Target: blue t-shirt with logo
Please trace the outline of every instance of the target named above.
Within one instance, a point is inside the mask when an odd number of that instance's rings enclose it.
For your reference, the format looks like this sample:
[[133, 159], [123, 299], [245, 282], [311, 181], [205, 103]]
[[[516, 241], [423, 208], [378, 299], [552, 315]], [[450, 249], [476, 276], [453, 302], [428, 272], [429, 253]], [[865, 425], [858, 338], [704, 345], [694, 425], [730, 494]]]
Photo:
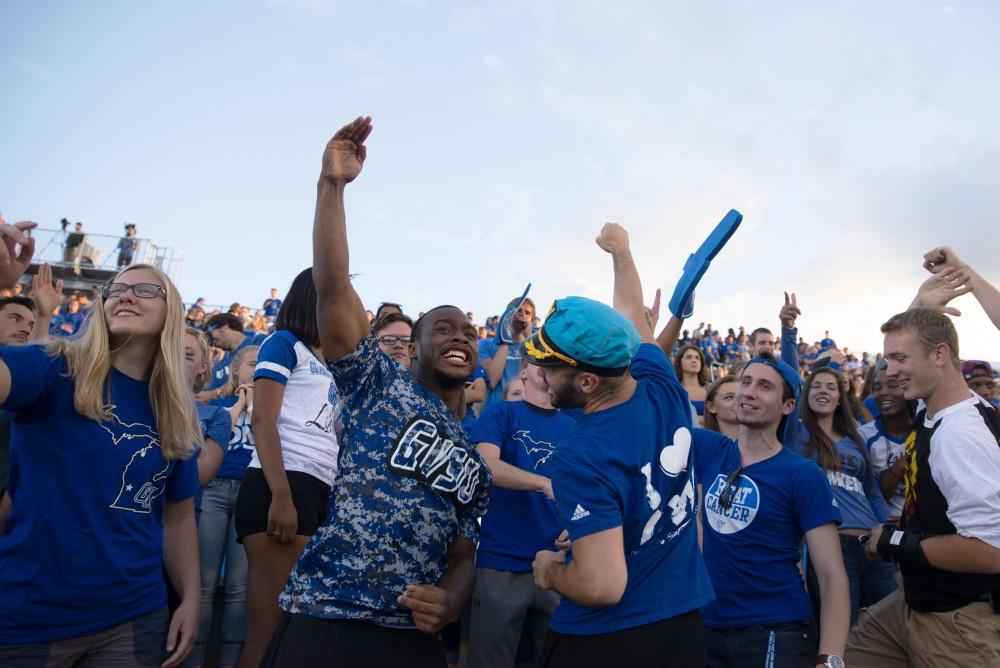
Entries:
[[[841, 470], [825, 472], [842, 515], [842, 528], [870, 530], [874, 526], [885, 522], [889, 516], [889, 509], [870, 464], [865, 457], [864, 447], [845, 436], [834, 444], [841, 461]], [[787, 445], [803, 456], [808, 456], [808, 432], [800, 422], [798, 428]], [[818, 461], [818, 454], [813, 458]]]
[[698, 545], [695, 518], [695, 482], [691, 449], [691, 414], [687, 395], [677, 379], [669, 360], [656, 344], [642, 343], [631, 365], [631, 374], [638, 382], [631, 399], [608, 409], [582, 415], [573, 429], [559, 443], [552, 458], [551, 471], [559, 518], [573, 540], [616, 527], [622, 527], [628, 580], [622, 599], [613, 606], [601, 608], [584, 607], [564, 597], [551, 618], [550, 627], [557, 632], [578, 635], [598, 635], [655, 622], [699, 608], [714, 597]]
[[717, 599], [702, 608], [702, 617], [706, 627], [733, 628], [807, 620], [811, 618], [810, 601], [798, 569], [804, 534], [819, 526], [841, 520], [830, 487], [818, 466], [784, 447], [773, 456], [743, 468], [731, 506], [726, 510], [718, 503], [727, 476], [741, 464], [740, 452], [736, 442], [716, 432], [696, 428], [694, 434], [695, 468], [705, 496], [702, 506], [704, 557]]
[[11, 371], [11, 391], [2, 408], [12, 418], [9, 488], [13, 504], [0, 544], [0, 644], [44, 643], [100, 632], [167, 605], [162, 569], [163, 514], [166, 503], [187, 500], [198, 490], [197, 460], [193, 456], [181, 462], [167, 462], [163, 457], [146, 384], [112, 369], [107, 380], [112, 419], [100, 423], [81, 416], [74, 408], [73, 385], [64, 356], [50, 357], [42, 346], [0, 347], [0, 356]]
[[446, 570], [449, 551], [456, 540], [478, 541], [478, 519], [486, 512], [491, 474], [454, 415], [432, 391], [416, 382], [410, 371], [380, 351], [374, 334], [367, 335], [349, 355], [329, 365], [342, 397], [344, 421], [338, 474], [332, 489], [333, 510], [305, 548], [278, 603], [286, 611], [324, 618], [361, 620], [387, 627], [415, 628], [411, 611], [396, 601], [408, 584], [437, 584]]
[[229, 396], [209, 402], [209, 406], [224, 410], [231, 427], [223, 441], [217, 441], [224, 451], [224, 458], [215, 477], [242, 480], [255, 449], [255, 442], [251, 428], [251, 415], [244, 409], [233, 422], [227, 410], [237, 403], [237, 397]]
[[[514, 378], [520, 377], [520, 361], [523, 355], [523, 343], [516, 343], [507, 345], [507, 358], [500, 382], [493, 388], [489, 388], [489, 379], [487, 375], [487, 391], [485, 400], [483, 404], [484, 408], [494, 403], [503, 401], [504, 389], [507, 383]], [[479, 361], [482, 363], [495, 357], [498, 351], [498, 344], [492, 338], [488, 339], [479, 339], [478, 344]]]
[[282, 299], [277, 298], [266, 299], [263, 306], [264, 315], [270, 318], [276, 317], [282, 304]]
[[[490, 510], [483, 519], [480, 541], [477, 552], [477, 567], [517, 572], [531, 571], [534, 558], [538, 550], [553, 549], [553, 543], [562, 530], [554, 505], [542, 492], [506, 489], [493, 484], [490, 490]], [[472, 432], [472, 439], [475, 444], [486, 442], [500, 447], [500, 460], [527, 472], [549, 477], [549, 464], [556, 445], [577, 422], [555, 409], [544, 409], [523, 401], [503, 401], [485, 408]]]

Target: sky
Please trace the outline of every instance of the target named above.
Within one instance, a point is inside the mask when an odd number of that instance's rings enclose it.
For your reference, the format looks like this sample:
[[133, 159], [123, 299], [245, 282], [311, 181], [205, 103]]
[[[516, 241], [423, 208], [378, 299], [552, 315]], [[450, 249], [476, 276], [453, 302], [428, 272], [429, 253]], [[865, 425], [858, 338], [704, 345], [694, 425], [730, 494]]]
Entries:
[[[854, 351], [880, 351], [879, 324], [908, 305], [924, 276], [922, 253], [946, 244], [994, 283], [1000, 282], [1000, 244], [995, 215], [1000, 199], [1000, 41], [1000, 4], [965, 2], [485, 2], [268, 0], [235, 2], [40, 2], [6, 0], [0, 4], [0, 210], [8, 221], [33, 220], [52, 228], [65, 216], [90, 231], [118, 235], [125, 220], [137, 224], [140, 236], [185, 252], [176, 280], [185, 300], [259, 305], [273, 287], [284, 293], [295, 275], [311, 263], [310, 235], [322, 149], [336, 129], [360, 114], [374, 117], [364, 172], [346, 191], [347, 223], [355, 287], [367, 305], [397, 301], [412, 315], [439, 303], [460, 304], [482, 322], [530, 283], [542, 316], [554, 299], [574, 293], [611, 301], [611, 260], [593, 242], [605, 220], [626, 226], [648, 300], [658, 286], [669, 296], [687, 256], [731, 207], [745, 214], [741, 228], [713, 263], [698, 290], [693, 324], [776, 328], [784, 289], [798, 293], [801, 335], [813, 342], [825, 331]], [[1000, 359], [1000, 337], [971, 295], [956, 300], [962, 357]]]

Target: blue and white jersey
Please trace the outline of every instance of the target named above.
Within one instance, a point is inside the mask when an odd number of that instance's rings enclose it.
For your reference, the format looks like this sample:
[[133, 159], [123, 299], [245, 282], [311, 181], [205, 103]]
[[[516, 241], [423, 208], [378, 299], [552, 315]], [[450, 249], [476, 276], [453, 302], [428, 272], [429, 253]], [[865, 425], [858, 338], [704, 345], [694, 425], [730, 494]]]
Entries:
[[[893, 466], [904, 453], [905, 445], [905, 439], [896, 439], [885, 432], [880, 417], [876, 420], [860, 426], [858, 430], [859, 434], [866, 444], [872, 469], [876, 477], [880, 477], [886, 470]], [[902, 515], [905, 498], [905, 484], [901, 478], [892, 496], [887, 502], [890, 517], [897, 518]]]
[[167, 462], [162, 455], [156, 421], [149, 402], [149, 385], [111, 369], [108, 380], [110, 419], [100, 423], [82, 416], [74, 410], [74, 385], [64, 357], [50, 357], [42, 346], [0, 347], [0, 356], [11, 371], [11, 391], [2, 408], [11, 417], [9, 489], [13, 504], [0, 544], [0, 644], [45, 643], [99, 632], [166, 606], [166, 590], [162, 575], [164, 503], [187, 500], [199, 490], [196, 456], [180, 462]]
[[[523, 355], [523, 343], [516, 343], [507, 345], [507, 358], [500, 382], [493, 388], [489, 388], [489, 376], [486, 377], [487, 387], [487, 393], [483, 404], [484, 408], [494, 403], [503, 401], [504, 389], [509, 381], [520, 376], [520, 362]], [[479, 339], [478, 345], [479, 360], [480, 364], [495, 357], [499, 347], [492, 338], [489, 339]]]
[[[286, 329], [269, 335], [260, 349], [254, 380], [264, 378], [280, 383], [285, 389], [277, 425], [285, 470], [307, 473], [331, 486], [336, 476], [339, 449], [338, 434], [341, 417], [341, 406], [339, 394], [331, 372], [307, 346]], [[254, 449], [249, 467], [261, 468], [258, 455]]]
[[575, 427], [557, 444], [550, 468], [560, 521], [574, 540], [615, 527], [622, 527], [628, 582], [620, 602], [605, 608], [588, 608], [563, 597], [549, 624], [556, 632], [579, 635], [598, 635], [651, 623], [699, 608], [714, 597], [698, 545], [695, 517], [695, 478], [692, 463], [691, 413], [686, 394], [666, 356], [656, 344], [642, 343], [629, 369], [638, 382], [633, 396], [624, 403], [580, 417]]
[[[490, 489], [490, 510], [483, 519], [481, 539], [478, 546], [476, 564], [480, 567], [517, 572], [531, 572], [533, 559], [539, 550], [553, 549], [553, 542], [563, 530], [553, 503], [538, 491], [504, 489], [494, 484]], [[472, 441], [477, 444], [485, 442], [499, 447], [501, 461], [534, 474], [550, 477], [549, 465], [556, 445], [576, 424], [576, 420], [555, 409], [540, 408], [525, 401], [505, 401], [496, 403], [486, 408], [472, 429]]]
[[[888, 506], [879, 487], [874, 473], [866, 458], [861, 446], [846, 436], [834, 444], [841, 461], [841, 469], [836, 471], [825, 470], [828, 479], [842, 516], [842, 529], [870, 529], [875, 525], [885, 522], [889, 515]], [[800, 454], [807, 457], [809, 436], [804, 426], [800, 424], [787, 445]], [[818, 454], [813, 459], [818, 461]]]
[[342, 396], [344, 419], [339, 472], [333, 488], [331, 512], [305, 548], [278, 603], [286, 611], [324, 618], [361, 620], [387, 627], [414, 628], [411, 611], [396, 601], [408, 584], [437, 584], [446, 570], [448, 553], [456, 540], [478, 541], [478, 519], [486, 512], [491, 474], [454, 415], [433, 392], [416, 382], [410, 371], [380, 351], [374, 334], [368, 334], [348, 356], [329, 364]]
[[719, 500], [728, 475], [741, 465], [738, 443], [716, 432], [699, 429], [694, 432], [695, 468], [703, 489], [704, 501], [702, 506], [704, 557], [717, 599], [702, 608], [702, 617], [706, 627], [733, 628], [808, 620], [812, 614], [809, 599], [798, 568], [804, 534], [821, 525], [841, 520], [824, 472], [815, 464], [784, 447], [767, 459], [744, 467], [735, 487], [732, 504], [727, 508], [721, 507]]

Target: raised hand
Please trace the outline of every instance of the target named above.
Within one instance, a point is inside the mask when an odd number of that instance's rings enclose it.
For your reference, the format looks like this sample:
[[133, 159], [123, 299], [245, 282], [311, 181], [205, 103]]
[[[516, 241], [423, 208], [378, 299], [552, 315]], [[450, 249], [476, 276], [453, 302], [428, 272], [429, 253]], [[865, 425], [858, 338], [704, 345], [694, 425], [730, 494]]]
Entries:
[[967, 269], [948, 266], [938, 267], [936, 272], [922, 283], [910, 308], [926, 308], [941, 313], [960, 317], [961, 313], [957, 308], [946, 306], [952, 299], [970, 292], [974, 289], [966, 284], [970, 277]]
[[789, 329], [794, 328], [797, 317], [801, 315], [801, 311], [797, 305], [796, 293], [784, 292], [784, 304], [779, 313], [779, 317], [782, 327]]
[[657, 288], [655, 295], [654, 300], [651, 306], [645, 309], [645, 314], [647, 323], [651, 332], [655, 334], [655, 327], [659, 319], [660, 309], [661, 289]]
[[933, 249], [924, 254], [923, 267], [933, 274], [940, 274], [945, 268], [962, 269], [968, 269], [968, 265], [961, 260], [950, 247], [942, 246]]
[[361, 172], [366, 155], [366, 148], [364, 144], [372, 129], [371, 117], [360, 117], [341, 128], [334, 136], [327, 145], [323, 155], [321, 179], [336, 183], [344, 184], [353, 181]]
[[597, 245], [605, 251], [613, 255], [621, 252], [625, 252], [629, 251], [629, 237], [627, 231], [620, 224], [609, 222], [604, 225], [596, 240]]
[[32, 280], [31, 298], [35, 301], [39, 315], [47, 315], [51, 316], [54, 311], [62, 302], [63, 281], [59, 280], [53, 286], [51, 266], [46, 263], [41, 266]]
[[35, 240], [29, 236], [30, 230], [37, 228], [37, 223], [25, 221], [11, 225], [6, 223], [0, 214], [0, 236], [3, 242], [0, 246], [0, 288], [12, 287], [24, 273], [30, 264], [35, 248]]

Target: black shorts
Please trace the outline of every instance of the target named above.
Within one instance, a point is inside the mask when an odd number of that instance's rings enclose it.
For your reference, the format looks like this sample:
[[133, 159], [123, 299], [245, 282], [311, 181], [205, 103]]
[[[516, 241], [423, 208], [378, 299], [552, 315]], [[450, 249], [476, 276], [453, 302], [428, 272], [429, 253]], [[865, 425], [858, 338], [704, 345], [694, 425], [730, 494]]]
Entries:
[[602, 668], [606, 666], [628, 666], [632, 668], [687, 668], [704, 666], [706, 659], [705, 632], [698, 609], [678, 616], [636, 627], [598, 635], [575, 635], [559, 633], [549, 629], [542, 648], [540, 665], [546, 668]]
[[424, 633], [415, 629], [397, 629], [382, 627], [363, 621], [339, 619], [320, 619], [301, 614], [290, 614], [285, 612], [259, 665], [263, 668], [390, 668], [400, 666], [408, 668], [446, 668], [447, 662], [445, 651], [438, 635]]
[[[267, 531], [268, 515], [272, 494], [261, 469], [255, 468], [248, 468], [238, 494], [234, 518], [237, 535], [237, 542], [242, 543], [246, 536]], [[303, 472], [287, 471], [286, 474], [291, 492], [292, 500], [298, 515], [297, 535], [312, 536], [326, 518], [331, 487], [318, 479]]]

